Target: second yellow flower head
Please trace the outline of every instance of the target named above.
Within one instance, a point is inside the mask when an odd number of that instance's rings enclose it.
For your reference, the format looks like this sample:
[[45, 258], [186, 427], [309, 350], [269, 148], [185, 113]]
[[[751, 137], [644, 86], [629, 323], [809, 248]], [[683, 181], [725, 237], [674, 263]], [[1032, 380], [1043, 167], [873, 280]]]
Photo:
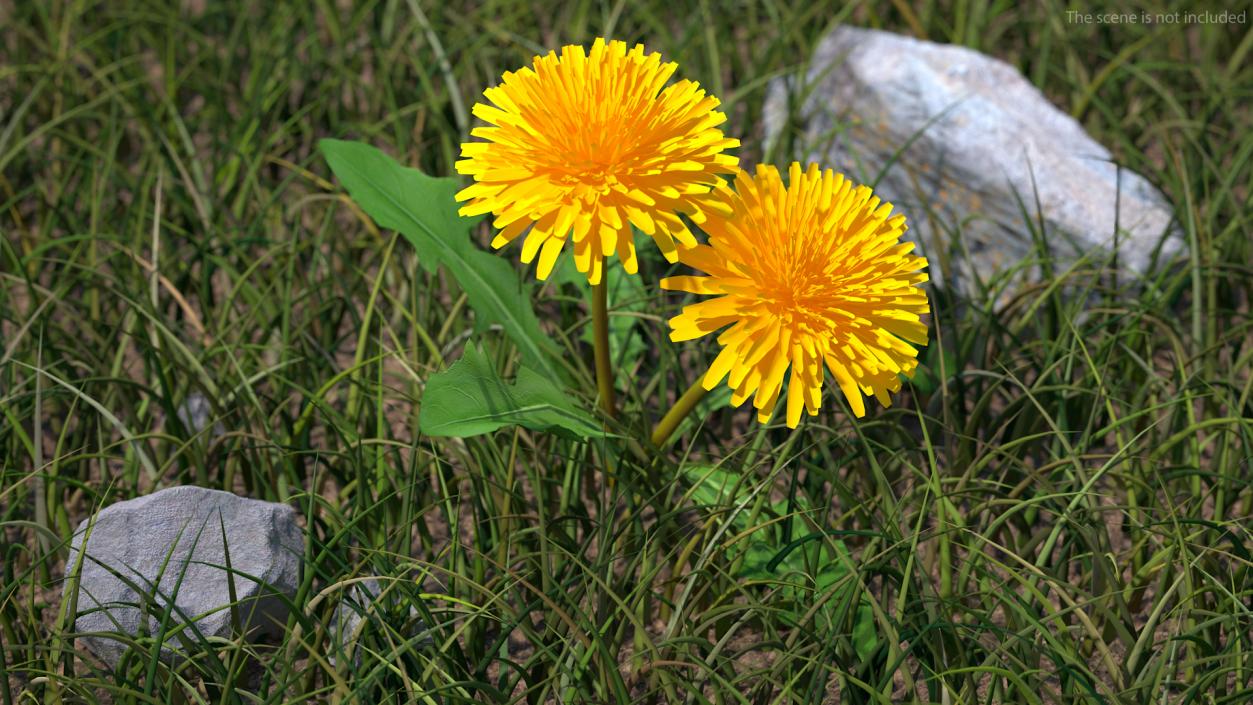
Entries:
[[930, 310], [925, 289], [927, 260], [911, 253], [915, 245], [902, 239], [906, 221], [870, 191], [831, 171], [792, 163], [787, 185], [773, 166], [758, 166], [755, 175], [739, 174], [734, 191], [724, 189], [731, 206], [729, 215], [711, 217], [703, 227], [709, 233], [710, 243], [681, 251], [680, 260], [707, 275], [663, 278], [661, 287], [714, 297], [688, 306], [670, 321], [672, 341], [690, 340], [724, 329], [717, 339], [723, 347], [702, 382], [709, 391], [725, 379], [733, 390], [732, 403], [738, 405], [752, 395], [761, 422], [768, 420], [781, 394], [789, 368], [786, 422], [796, 428], [803, 410], [817, 415], [826, 368], [831, 372], [857, 417], [865, 414], [863, 395], [874, 395], [884, 406], [891, 405], [888, 393], [901, 389], [901, 376], [912, 377], [917, 365], [917, 345], [926, 345], [928, 328], [919, 319]]

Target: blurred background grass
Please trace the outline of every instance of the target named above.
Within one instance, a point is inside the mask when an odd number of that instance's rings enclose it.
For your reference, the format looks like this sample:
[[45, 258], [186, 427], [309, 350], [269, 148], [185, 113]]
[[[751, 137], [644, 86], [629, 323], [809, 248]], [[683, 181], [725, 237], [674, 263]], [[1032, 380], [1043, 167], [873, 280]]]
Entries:
[[[1253, 699], [1249, 518], [1253, 513], [1250, 297], [1251, 26], [1068, 24], [1066, 10], [1160, 13], [1247, 8], [1132, 1], [1107, 7], [1061, 2], [524, 2], [118, 2], [0, 2], [0, 638], [0, 703], [213, 702], [1116, 703], [1245, 703]], [[332, 185], [314, 144], [324, 135], [366, 140], [434, 175], [449, 175], [480, 91], [539, 52], [603, 35], [644, 42], [721, 97], [747, 164], [764, 159], [760, 114], [768, 80], [802, 72], [813, 44], [838, 21], [969, 45], [1011, 62], [1127, 165], [1163, 188], [1191, 245], [1187, 261], [1124, 285], [1103, 264], [1063, 273], [1069, 298], [1050, 280], [1003, 301], [958, 302], [938, 289], [927, 368], [893, 406], [854, 424], [837, 401], [798, 431], [750, 424], [747, 411], [721, 410], [646, 468], [625, 457], [613, 484], [586, 446], [515, 430], [463, 442], [420, 438], [413, 424], [426, 376], [460, 356], [473, 322], [455, 283], [415, 266], [416, 252], [361, 218]], [[77, 523], [97, 506], [183, 482], [299, 505], [311, 533], [306, 574], [287, 644], [207, 643], [198, 659], [175, 670], [140, 655], [114, 674], [73, 649], [73, 629], [58, 600], [65, 544]], [[628, 418], [660, 416], [657, 400], [685, 387], [706, 351], [664, 344], [664, 320], [681, 302], [646, 286], [614, 300], [644, 352], [620, 377]], [[353, 577], [391, 577], [388, 607], [362, 634], [355, 669], [320, 628]], [[553, 285], [538, 304], [572, 359], [589, 359], [580, 292]], [[781, 550], [803, 539], [809, 547], [795, 572], [763, 576], [746, 570], [746, 544]], [[739, 481], [712, 493], [677, 468], [704, 459]], [[510, 348], [493, 331], [479, 337], [502, 367], [512, 365]], [[866, 655], [854, 630], [867, 607], [878, 644]], [[411, 605], [431, 627], [432, 646], [412, 630]], [[642, 264], [647, 283], [669, 271], [655, 258]]]

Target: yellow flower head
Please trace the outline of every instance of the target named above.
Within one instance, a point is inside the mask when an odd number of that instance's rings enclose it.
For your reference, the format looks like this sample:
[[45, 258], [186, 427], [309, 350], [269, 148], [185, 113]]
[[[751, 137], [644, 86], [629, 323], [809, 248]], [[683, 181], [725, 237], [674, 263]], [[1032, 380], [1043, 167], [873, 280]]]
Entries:
[[734, 193], [722, 188], [732, 207], [730, 215], [712, 215], [703, 226], [711, 243], [680, 251], [679, 260], [709, 275], [664, 278], [662, 288], [716, 296], [689, 306], [670, 321], [672, 341], [692, 340], [728, 326], [717, 338], [723, 348], [702, 380], [710, 391], [728, 376], [735, 406], [754, 394], [759, 421], [767, 421], [777, 401], [789, 366], [787, 424], [796, 427], [803, 407], [813, 416], [818, 410], [826, 364], [858, 417], [865, 416], [863, 393], [875, 395], [885, 407], [891, 404], [888, 392], [900, 390], [900, 375], [912, 376], [917, 366], [915, 346], [927, 343], [927, 327], [919, 320], [930, 308], [921, 284], [927, 280], [926, 259], [911, 254], [913, 243], [899, 241], [906, 227], [904, 215], [890, 216], [892, 206], [873, 196], [871, 190], [812, 164], [805, 173], [793, 162], [786, 187], [774, 166], [758, 166], [755, 177], [740, 173]]
[[457, 193], [462, 215], [493, 214], [498, 233], [491, 244], [498, 249], [526, 232], [521, 260], [528, 264], [539, 254], [538, 279], [546, 279], [567, 240], [572, 240], [576, 267], [595, 285], [601, 279], [604, 259], [616, 253], [629, 274], [638, 271], [630, 224], [652, 237], [670, 262], [676, 261], [676, 241], [689, 247], [697, 243], [677, 213], [700, 223], [719, 202], [710, 195], [721, 174], [736, 170], [737, 158], [721, 153], [740, 144], [717, 129], [726, 117], [715, 109], [720, 102], [686, 79], [663, 88], [678, 66], [637, 45], [628, 52], [625, 42], [596, 40], [589, 53], [577, 45], [534, 59], [534, 67], [505, 73], [501, 84], [484, 92], [491, 104], [475, 104], [473, 114], [493, 126], [475, 128], [471, 134], [487, 141], [464, 143], [457, 171], [472, 176], [476, 183]]

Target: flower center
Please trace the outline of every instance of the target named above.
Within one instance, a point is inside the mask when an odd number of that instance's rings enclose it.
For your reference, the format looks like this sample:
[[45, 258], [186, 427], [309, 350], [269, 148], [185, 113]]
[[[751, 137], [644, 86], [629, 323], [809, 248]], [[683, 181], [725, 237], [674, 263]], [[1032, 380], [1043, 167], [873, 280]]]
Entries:
[[605, 195], [632, 171], [632, 155], [637, 151], [638, 129], [631, 117], [615, 115], [608, 118], [596, 114], [568, 115], [569, 122], [557, 133], [549, 151], [536, 161], [545, 164], [549, 177], [555, 184], [569, 188], [575, 196]]
[[554, 183], [566, 189], [568, 201], [581, 200], [590, 204], [596, 202], [602, 196], [608, 195], [619, 183], [616, 165], [605, 163], [599, 160], [587, 160], [560, 165], [551, 169], [550, 177]]
[[560, 180], [569, 185], [581, 184], [591, 187], [609, 187], [618, 182], [616, 165], [603, 160], [589, 160], [573, 163], [562, 169]]
[[777, 268], [762, 268], [757, 279], [758, 289], [770, 312], [791, 327], [794, 333], [826, 329], [829, 317], [830, 293], [828, 284], [818, 272], [806, 268], [799, 261], [780, 262]]

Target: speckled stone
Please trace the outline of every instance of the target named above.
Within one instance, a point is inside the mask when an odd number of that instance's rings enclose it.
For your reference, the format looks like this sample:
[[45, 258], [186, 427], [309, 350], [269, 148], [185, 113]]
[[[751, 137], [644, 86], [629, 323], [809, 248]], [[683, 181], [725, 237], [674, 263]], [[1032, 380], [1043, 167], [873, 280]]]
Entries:
[[[968, 48], [922, 41], [882, 31], [838, 26], [820, 42], [803, 82], [777, 80], [771, 84], [764, 112], [767, 143], [775, 143], [788, 129], [796, 160], [814, 160], [867, 183], [883, 173], [875, 192], [908, 216], [909, 236], [931, 260], [931, 276], [972, 292], [974, 275], [985, 281], [1015, 269], [1032, 255], [1033, 241], [1029, 224], [1043, 220], [1045, 243], [1058, 262], [1069, 263], [1084, 255], [1118, 251], [1120, 270], [1127, 274], [1146, 272], [1155, 261], [1178, 254], [1184, 246], [1165, 198], [1142, 176], [1113, 164], [1110, 152], [1090, 137], [1075, 119], [1057, 109], [1011, 65]], [[1038, 278], [1038, 267], [1027, 267], [1022, 276]], [[952, 233], [961, 230], [964, 249]]]
[[[290, 506], [239, 497], [230, 493], [184, 485], [109, 506], [81, 524], [74, 536], [66, 570], [69, 578], [78, 570], [76, 630], [89, 649], [111, 667], [116, 666], [128, 646], [126, 637], [159, 632], [162, 610], [172, 604], [163, 655], [167, 660], [182, 648], [181, 640], [201, 643], [210, 638], [232, 638], [231, 575], [226, 569], [228, 546], [240, 621], [250, 636], [277, 635], [288, 614], [282, 595], [294, 597], [299, 582], [304, 540], [295, 512]], [[67, 578], [63, 595], [70, 600], [75, 580]], [[79, 559], [84, 536], [88, 536], [86, 550]]]

